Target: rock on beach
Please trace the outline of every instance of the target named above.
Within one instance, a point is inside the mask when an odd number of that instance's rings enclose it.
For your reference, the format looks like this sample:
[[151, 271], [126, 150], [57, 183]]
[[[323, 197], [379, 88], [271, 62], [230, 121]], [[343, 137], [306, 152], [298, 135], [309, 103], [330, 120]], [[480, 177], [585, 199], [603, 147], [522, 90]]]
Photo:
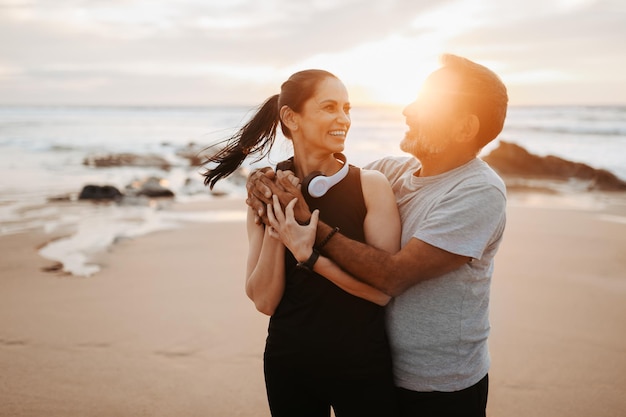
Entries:
[[503, 141], [500, 141], [499, 146], [482, 159], [486, 162], [503, 177], [521, 177], [537, 179], [564, 180], [576, 179], [587, 182], [587, 190], [610, 191], [626, 191], [626, 182], [622, 180], [612, 173], [603, 169], [597, 169], [583, 163], [569, 161], [562, 158], [550, 155], [544, 157], [532, 154], [524, 148], [516, 144]]

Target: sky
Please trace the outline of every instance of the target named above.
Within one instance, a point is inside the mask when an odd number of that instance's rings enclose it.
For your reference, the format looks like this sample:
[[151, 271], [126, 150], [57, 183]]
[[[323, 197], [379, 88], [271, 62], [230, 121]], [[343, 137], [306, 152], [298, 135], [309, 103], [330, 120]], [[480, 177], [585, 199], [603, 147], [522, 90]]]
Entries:
[[626, 2], [620, 0], [225, 0], [0, 0], [0, 105], [255, 105], [279, 91], [280, 84], [299, 69], [320, 68], [333, 72], [345, 82], [353, 104], [406, 104], [414, 99], [424, 78], [438, 66], [438, 57], [445, 52], [467, 57], [496, 71], [508, 87], [511, 105], [626, 105]]

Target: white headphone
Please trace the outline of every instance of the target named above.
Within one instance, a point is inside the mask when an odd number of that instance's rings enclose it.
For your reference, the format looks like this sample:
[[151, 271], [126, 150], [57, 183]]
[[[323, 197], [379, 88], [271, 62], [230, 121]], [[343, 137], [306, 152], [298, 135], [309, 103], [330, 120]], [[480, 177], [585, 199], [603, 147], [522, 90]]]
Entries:
[[349, 165], [345, 156], [340, 153], [334, 154], [335, 158], [342, 162], [343, 164], [342, 168], [336, 173], [330, 176], [325, 176], [321, 171], [315, 171], [308, 175], [303, 181], [302, 188], [303, 192], [308, 193], [311, 197], [318, 198], [326, 194], [328, 190], [345, 178], [347, 176], [349, 169]]

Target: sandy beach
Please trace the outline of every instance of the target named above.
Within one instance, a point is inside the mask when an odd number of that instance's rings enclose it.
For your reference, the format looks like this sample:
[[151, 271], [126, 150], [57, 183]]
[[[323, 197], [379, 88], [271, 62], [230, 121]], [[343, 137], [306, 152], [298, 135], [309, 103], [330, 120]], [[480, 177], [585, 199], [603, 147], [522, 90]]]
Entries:
[[[181, 227], [118, 242], [96, 259], [102, 270], [89, 278], [43, 271], [54, 263], [39, 256], [37, 249], [55, 237], [39, 230], [0, 237], [0, 416], [83, 416], [269, 416], [263, 383], [262, 356], [268, 318], [257, 312], [243, 291], [244, 265], [247, 248], [245, 226], [242, 221], [207, 223], [186, 223]], [[492, 292], [490, 349], [492, 358], [488, 412], [489, 416], [604, 416], [623, 416], [626, 411], [626, 266], [626, 197], [602, 194], [576, 199], [527, 194], [511, 194], [505, 238], [497, 257]], [[244, 200], [228, 199], [202, 203], [193, 210], [244, 210]]]

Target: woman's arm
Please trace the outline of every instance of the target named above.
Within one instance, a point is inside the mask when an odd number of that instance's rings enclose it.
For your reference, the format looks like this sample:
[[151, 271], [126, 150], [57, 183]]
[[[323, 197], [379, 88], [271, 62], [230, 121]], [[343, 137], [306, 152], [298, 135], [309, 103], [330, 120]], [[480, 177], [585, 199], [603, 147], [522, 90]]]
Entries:
[[[366, 243], [390, 253], [395, 253], [400, 250], [401, 222], [394, 195], [386, 178], [378, 171], [361, 170], [361, 181], [367, 212], [364, 223], [364, 228]], [[351, 294], [368, 300], [381, 305], [386, 305], [391, 297], [379, 290], [355, 279], [329, 259], [321, 256], [314, 266], [314, 271], [324, 276], [338, 286]]]
[[271, 237], [268, 231], [269, 227], [256, 224], [254, 220], [254, 212], [249, 207], [247, 218], [247, 227], [249, 246], [247, 263], [245, 291], [248, 296], [255, 304], [257, 310], [269, 316], [273, 314], [283, 295], [285, 283], [284, 254], [285, 247], [280, 241]]
[[401, 221], [394, 193], [387, 179], [381, 172], [372, 170], [365, 170], [361, 169], [361, 176], [362, 186], [367, 212], [364, 224], [365, 242], [369, 245], [393, 254], [397, 253], [400, 249], [401, 237]]
[[374, 288], [355, 279], [336, 265], [336, 264], [326, 257], [320, 256], [314, 266], [313, 270], [327, 279], [345, 291], [355, 296], [372, 302], [381, 306], [385, 306], [392, 298], [388, 295]]

